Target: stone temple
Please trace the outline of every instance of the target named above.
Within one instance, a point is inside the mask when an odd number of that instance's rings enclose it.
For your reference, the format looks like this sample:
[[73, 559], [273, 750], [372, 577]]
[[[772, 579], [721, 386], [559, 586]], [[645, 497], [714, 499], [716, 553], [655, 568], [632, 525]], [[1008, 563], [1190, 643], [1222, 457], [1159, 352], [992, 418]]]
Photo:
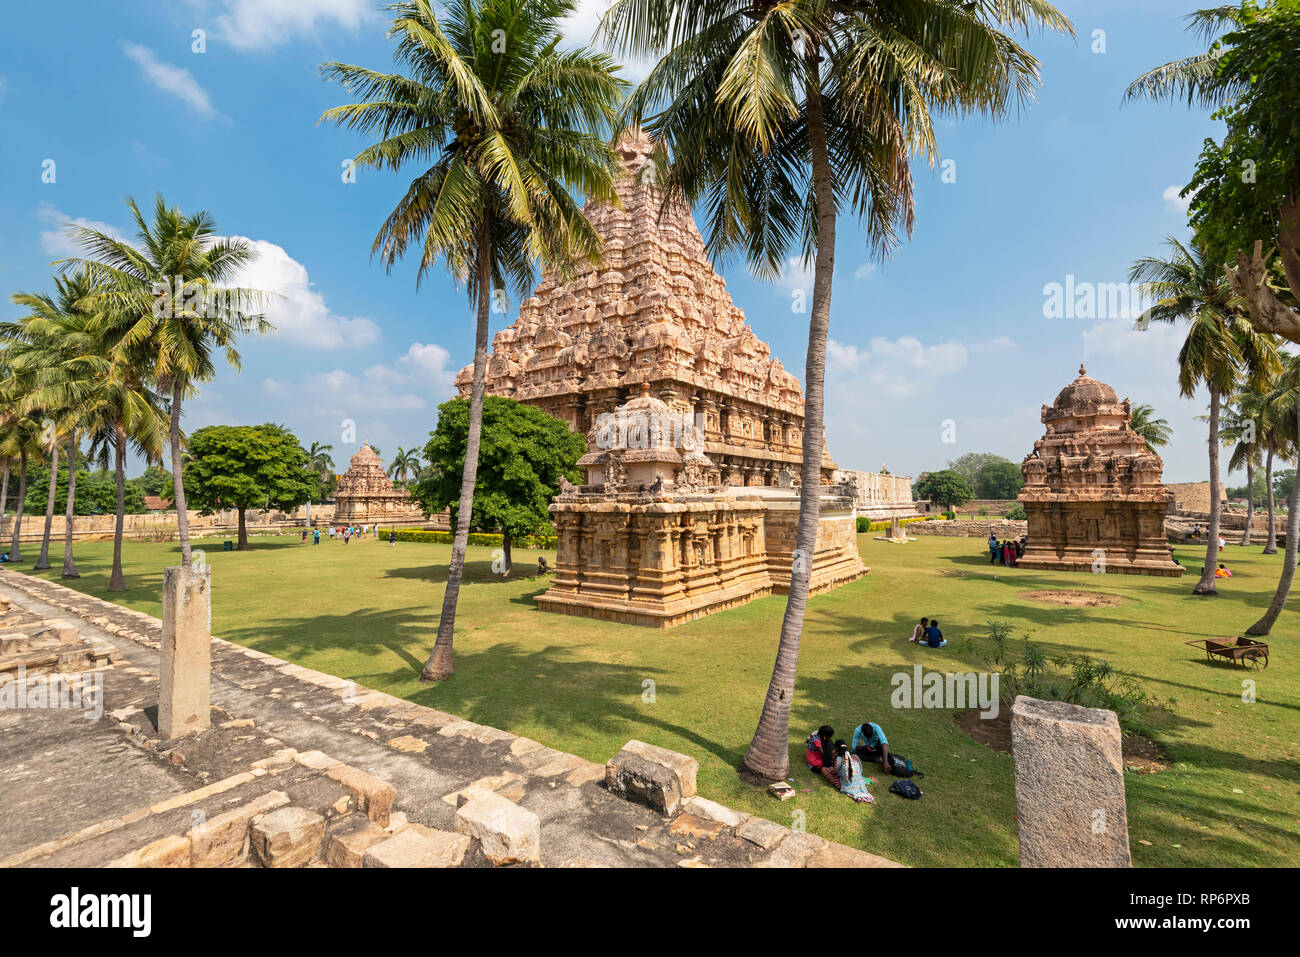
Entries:
[[1130, 401], [1120, 401], [1113, 388], [1088, 376], [1081, 365], [1079, 376], [1059, 393], [1052, 406], [1043, 406], [1041, 418], [1047, 430], [1021, 465], [1025, 483], [1018, 497], [1027, 513], [1029, 541], [1019, 566], [1030, 568], [1180, 577], [1184, 569], [1173, 561], [1165, 530], [1165, 518], [1173, 497], [1162, 483], [1162, 458], [1146, 449], [1143, 438], [1130, 427]]
[[340, 476], [335, 494], [335, 508], [332, 519], [338, 522], [369, 521], [418, 520], [424, 516], [421, 508], [412, 500], [407, 491], [395, 488], [388, 476], [378, 455], [366, 441], [358, 452], [352, 456], [348, 470]]
[[[487, 372], [487, 392], [530, 403], [567, 422], [574, 431], [587, 434], [599, 416], [638, 396], [647, 383], [652, 395], [689, 419], [699, 418], [705, 438], [703, 449], [727, 485], [777, 486], [782, 468], [799, 476], [804, 406], [800, 384], [754, 333], [727, 292], [724, 279], [713, 269], [689, 209], [682, 207], [663, 211], [653, 187], [636, 176], [652, 151], [652, 141], [638, 130], [623, 137], [615, 146], [625, 168], [617, 186], [622, 208], [589, 202], [584, 211], [605, 242], [602, 263], [584, 266], [566, 280], [549, 271], [522, 306], [516, 323], [496, 333]], [[473, 367], [465, 367], [455, 381], [462, 398], [470, 396]], [[836, 467], [826, 452], [822, 462], [823, 483], [829, 483]]]
[[[773, 593], [788, 591], [794, 560], [799, 491], [788, 483], [772, 488], [720, 484], [720, 470], [702, 450], [706, 442], [663, 401], [650, 395], [647, 382], [641, 395], [600, 419], [588, 433], [589, 452], [578, 461], [588, 474], [582, 487], [566, 484], [549, 509], [557, 532], [556, 573], [549, 590], [537, 598], [540, 609], [654, 627], [668, 627]], [[826, 486], [822, 493], [817, 545], [810, 566], [810, 591], [817, 593], [865, 574], [858, 551], [852, 485]]]

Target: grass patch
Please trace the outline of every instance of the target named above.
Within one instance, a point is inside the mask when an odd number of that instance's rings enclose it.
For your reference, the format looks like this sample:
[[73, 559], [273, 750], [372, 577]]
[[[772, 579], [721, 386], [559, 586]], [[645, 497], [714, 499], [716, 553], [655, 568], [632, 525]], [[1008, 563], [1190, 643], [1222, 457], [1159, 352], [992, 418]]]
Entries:
[[[1024, 597], [1025, 591], [1087, 589], [1103, 585], [1091, 576], [989, 566], [984, 540], [924, 536], [902, 548], [860, 534], [858, 543], [872, 572], [862, 580], [810, 601], [792, 712], [791, 761], [798, 798], [783, 805], [742, 784], [734, 773], [755, 726], [773, 663], [785, 598], [771, 597], [665, 632], [538, 612], [533, 601], [547, 581], [529, 576], [539, 552], [515, 549], [516, 577], [502, 581], [490, 571], [490, 549], [470, 548], [460, 603], [454, 680], [430, 687], [417, 679], [436, 632], [450, 546], [368, 540], [301, 545], [296, 536], [254, 538], [252, 551], [227, 553], [203, 542], [214, 580], [213, 632], [226, 639], [603, 762], [632, 737], [697, 756], [700, 794], [789, 825], [792, 810], [804, 811], [809, 831], [914, 865], [1015, 865], [1017, 856], [1011, 759], [964, 734], [950, 711], [891, 710], [891, 676], [916, 664], [939, 671], [973, 671], [982, 667], [967, 637], [980, 637], [989, 619], [1007, 620], [1016, 639], [1028, 630], [1049, 655], [1088, 653], [1138, 677], [1147, 692], [1175, 706], [1153, 729], [1173, 765], [1161, 774], [1126, 774], [1134, 863], [1149, 866], [1282, 866], [1300, 859], [1300, 668], [1292, 653], [1297, 610], [1287, 610], [1272, 637], [1272, 666], [1260, 673], [1205, 662], [1184, 640], [1240, 633], [1267, 606], [1282, 556], [1263, 556], [1259, 547], [1228, 549], [1233, 574], [1214, 599], [1191, 596], [1204, 548], [1177, 549], [1188, 571], [1182, 580], [1115, 575], [1104, 578], [1104, 590], [1125, 599], [1116, 607], [1050, 605]], [[815, 726], [830, 722], [844, 738], [865, 718], [883, 724], [894, 747], [925, 771], [923, 800], [909, 803], [887, 793], [888, 779], [872, 786], [876, 806], [856, 805], [803, 767], [802, 740]], [[128, 542], [124, 547], [128, 593], [107, 595], [111, 541], [78, 544], [79, 589], [158, 616], [163, 566], [180, 563], [177, 544]], [[919, 615], [938, 616], [949, 646], [931, 651], [905, 641]], [[1244, 680], [1256, 682], [1258, 703], [1242, 702]], [[654, 681], [654, 703], [642, 701], [647, 681]]]

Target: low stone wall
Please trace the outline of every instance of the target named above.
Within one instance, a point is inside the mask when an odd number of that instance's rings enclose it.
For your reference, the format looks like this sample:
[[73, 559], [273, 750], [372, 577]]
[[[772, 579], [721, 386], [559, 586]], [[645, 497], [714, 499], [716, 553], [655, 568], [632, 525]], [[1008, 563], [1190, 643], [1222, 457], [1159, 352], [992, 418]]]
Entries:
[[998, 520], [941, 520], [913, 523], [906, 526], [907, 534], [933, 535], [955, 537], [968, 537], [987, 538], [991, 532], [1000, 540], [1014, 539], [1028, 533], [1028, 523], [1024, 521]]

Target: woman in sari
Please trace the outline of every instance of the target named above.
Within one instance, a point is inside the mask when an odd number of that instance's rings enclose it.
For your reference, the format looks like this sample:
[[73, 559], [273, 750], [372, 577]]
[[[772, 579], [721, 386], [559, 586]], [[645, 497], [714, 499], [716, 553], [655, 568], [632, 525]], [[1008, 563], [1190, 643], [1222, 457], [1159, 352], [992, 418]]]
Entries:
[[840, 792], [860, 803], [875, 803], [872, 795], [868, 792], [866, 782], [863, 776], [861, 761], [856, 755], [850, 752], [847, 745], [843, 740], [838, 740], [835, 746], [836, 753], [835, 770], [838, 777]]

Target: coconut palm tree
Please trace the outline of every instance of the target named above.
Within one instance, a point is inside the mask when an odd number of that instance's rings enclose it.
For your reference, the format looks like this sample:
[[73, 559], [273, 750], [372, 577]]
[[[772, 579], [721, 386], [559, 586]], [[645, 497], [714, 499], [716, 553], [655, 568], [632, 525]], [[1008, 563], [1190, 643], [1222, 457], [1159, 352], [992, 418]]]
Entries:
[[1288, 437], [1294, 430], [1290, 428], [1293, 422], [1288, 410], [1280, 405], [1282, 392], [1276, 387], [1264, 395], [1260, 428], [1265, 451], [1265, 500], [1268, 527], [1263, 554], [1277, 554], [1276, 540], [1275, 505], [1276, 491], [1274, 486], [1273, 471], [1275, 457], [1287, 460], [1294, 456], [1295, 451]]
[[410, 475], [418, 474], [421, 462], [416, 450], [406, 450], [399, 446], [394, 458], [388, 469], [389, 477], [405, 485]]
[[[1293, 450], [1300, 449], [1300, 356], [1289, 354], [1285, 358], [1283, 372], [1278, 378], [1275, 388], [1269, 392], [1266, 404], [1275, 417], [1275, 441]], [[1246, 630], [1246, 634], [1252, 636], [1268, 635], [1286, 603], [1293, 582], [1300, 545], [1300, 481], [1293, 481], [1288, 500], [1287, 525], [1283, 564], [1275, 594], [1263, 616]]]
[[[332, 445], [313, 442], [310, 448], [306, 450], [309, 464], [308, 469], [320, 479], [322, 490], [326, 487], [336, 465], [329, 454], [332, 450]], [[311, 523], [311, 501], [309, 497], [307, 504], [306, 518], [309, 526]]]
[[1247, 391], [1237, 394], [1226, 403], [1220, 427], [1220, 439], [1224, 446], [1232, 448], [1228, 464], [1228, 473], [1243, 469], [1246, 475], [1247, 503], [1246, 524], [1240, 544], [1245, 547], [1250, 544], [1255, 503], [1254, 481], [1256, 468], [1262, 464], [1263, 440], [1261, 422], [1266, 397], [1260, 393]]
[[1030, 96], [1039, 79], [1038, 62], [1002, 30], [1036, 26], [1073, 32], [1068, 19], [1044, 0], [997, 0], [978, 4], [951, 0], [895, 0], [885, 4], [852, 0], [618, 0], [602, 19], [602, 30], [622, 52], [661, 59], [630, 99], [626, 116], [662, 143], [648, 168], [662, 189], [665, 203], [703, 203], [708, 221], [706, 240], [716, 256], [742, 250], [752, 269], [765, 278], [780, 274], [795, 250], [813, 273], [806, 359], [801, 488], [794, 566], [773, 674], [756, 732], [742, 764], [747, 778], [783, 778], [789, 767], [788, 724], [819, 517], [823, 436], [824, 371], [839, 211], [848, 209], [864, 224], [870, 255], [883, 257], [896, 247], [900, 224], [910, 233], [914, 217], [911, 154], [937, 158], [933, 116], [975, 112], [999, 119]]
[[15, 412], [16, 393], [9, 391], [15, 385], [11, 375], [0, 387], [0, 396], [10, 410], [0, 420], [0, 453], [8, 460], [17, 459], [19, 466], [17, 494], [11, 540], [10, 559], [12, 563], [21, 562], [21, 532], [27, 494], [29, 461], [34, 456], [40, 458], [40, 440], [42, 429], [39, 419], [34, 416]]
[[218, 237], [215, 220], [205, 211], [186, 215], [157, 195], [151, 223], [145, 219], [133, 198], [126, 202], [136, 229], [135, 244], [82, 225], [69, 228], [86, 257], [61, 260], [60, 266], [80, 265], [100, 289], [91, 302], [105, 317], [109, 336], [116, 341], [115, 351], [133, 365], [145, 354], [151, 359], [150, 377], [170, 399], [168, 441], [183, 566], [189, 566], [191, 553], [183, 478], [181, 417], [183, 399], [215, 375], [218, 352], [237, 370], [241, 363], [236, 344], [240, 335], [252, 332], [264, 334], [273, 328], [258, 309], [268, 296], [259, 290], [223, 285], [234, 280], [256, 255], [244, 239]]
[[1168, 445], [1172, 436], [1172, 430], [1167, 420], [1156, 417], [1154, 407], [1148, 404], [1139, 404], [1131, 407], [1130, 418], [1130, 427], [1144, 439], [1146, 450], [1158, 454], [1158, 450]]
[[328, 110], [321, 119], [379, 137], [356, 157], [357, 166], [400, 171], [415, 163], [419, 171], [381, 228], [371, 249], [391, 268], [413, 242], [420, 247], [419, 278], [441, 257], [454, 279], [465, 283], [475, 316], [475, 347], [467, 449], [457, 521], [437, 639], [422, 674], [422, 680], [442, 680], [454, 674], [452, 640], [477, 476], [492, 294], [509, 286], [522, 297], [531, 288], [535, 263], [552, 266], [599, 256], [600, 239], [570, 192], [574, 190], [595, 201], [617, 202], [612, 180], [616, 159], [605, 137], [616, 118], [616, 103], [623, 87], [611, 58], [585, 49], [560, 51], [559, 22], [575, 10], [572, 0], [460, 0], [435, 13], [431, 0], [410, 0], [390, 6], [399, 72], [385, 73], [340, 63], [325, 63], [323, 72], [360, 101]]
[[1209, 393], [1209, 441], [1210, 513], [1205, 564], [1193, 594], [1216, 595], [1214, 578], [1221, 516], [1219, 455], [1221, 406], [1223, 398], [1236, 392], [1246, 380], [1253, 389], [1265, 385], [1279, 367], [1279, 355], [1274, 337], [1256, 332], [1244, 314], [1244, 305], [1233, 293], [1222, 265], [1207, 257], [1203, 245], [1195, 242], [1188, 245], [1171, 236], [1165, 241], [1170, 250], [1168, 258], [1143, 257], [1130, 268], [1130, 282], [1139, 283], [1142, 294], [1157, 301], [1138, 318], [1136, 326], [1145, 329], [1151, 321], [1188, 323], [1187, 337], [1178, 355], [1180, 393], [1191, 399], [1203, 385]]

